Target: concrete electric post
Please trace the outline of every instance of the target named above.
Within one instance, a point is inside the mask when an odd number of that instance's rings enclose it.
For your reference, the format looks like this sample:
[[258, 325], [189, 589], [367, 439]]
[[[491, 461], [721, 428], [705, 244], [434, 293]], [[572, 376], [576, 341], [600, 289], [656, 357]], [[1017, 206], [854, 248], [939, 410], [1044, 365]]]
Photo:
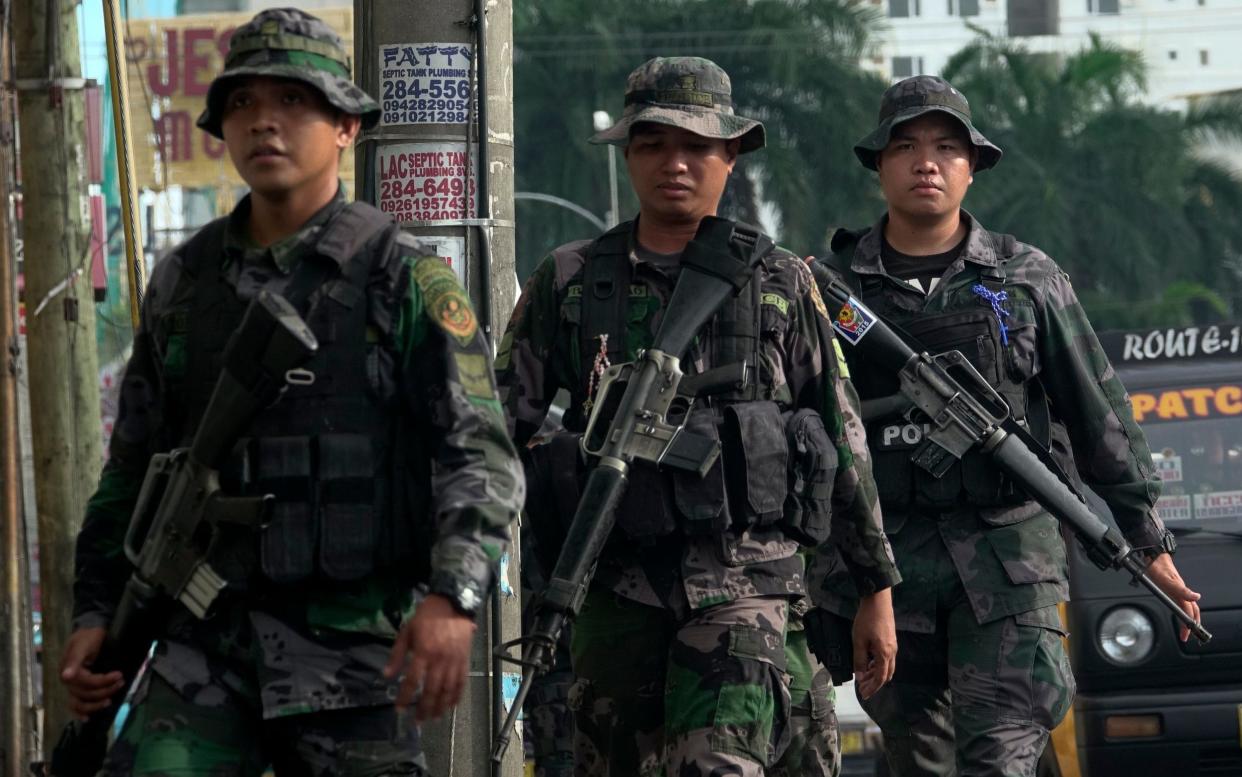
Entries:
[[[3, 578], [3, 599], [0, 603], [0, 686], [0, 777], [25, 775], [34, 756], [32, 676], [33, 658], [30, 576], [21, 494], [18, 404], [18, 364], [16, 266], [11, 249], [15, 246], [11, 204], [16, 185], [14, 174], [15, 106], [11, 94], [0, 95], [0, 349], [0, 451], [0, 558], [6, 560], [0, 573]], [[0, 81], [11, 81], [12, 43], [9, 29], [0, 29]]]
[[[24, 273], [31, 419], [39, 541], [41, 596], [43, 608], [43, 732], [59, 732], [68, 720], [67, 694], [58, 677], [58, 667], [70, 629], [75, 538], [88, 500], [96, 484], [103, 461], [94, 297], [89, 269], [84, 82], [81, 75], [76, 3], [60, 0], [14, 3], [12, 23], [20, 132], [19, 142], [23, 199]], [[42, 738], [45, 748], [55, 742], [55, 735]]]
[[[449, 263], [472, 296], [484, 332], [494, 347], [516, 301], [513, 182], [512, 0], [354, 0], [354, 72], [356, 81], [379, 101], [384, 112], [378, 126], [359, 135], [356, 153], [357, 198], [377, 205]], [[451, 715], [423, 727], [423, 741], [432, 773], [449, 777], [517, 777], [523, 772], [520, 737], [495, 772], [490, 762], [492, 733], [504, 717], [521, 676], [511, 667], [501, 668], [492, 658], [493, 647], [520, 635], [520, 591], [514, 525], [514, 549], [500, 565], [498, 590], [481, 619], [464, 699]]]

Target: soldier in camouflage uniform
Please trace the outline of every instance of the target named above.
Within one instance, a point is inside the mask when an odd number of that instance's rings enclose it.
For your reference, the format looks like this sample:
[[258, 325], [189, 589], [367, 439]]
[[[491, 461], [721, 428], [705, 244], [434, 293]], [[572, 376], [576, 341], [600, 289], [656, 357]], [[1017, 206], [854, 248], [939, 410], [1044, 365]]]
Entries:
[[319, 20], [295, 9], [263, 11], [233, 34], [224, 72], [211, 84], [199, 126], [225, 141], [233, 163], [252, 189], [228, 217], [212, 222], [156, 265], [122, 386], [121, 405], [107, 462], [78, 539], [73, 633], [61, 668], [78, 716], [106, 707], [120, 675], [90, 670], [131, 568], [119, 548], [151, 455], [187, 444], [220, 368], [220, 354], [248, 301], [262, 290], [284, 295], [299, 309], [319, 341], [319, 350], [295, 384], [257, 419], [220, 477], [226, 493], [275, 493], [275, 509], [263, 530], [232, 533], [212, 562], [230, 581], [217, 615], [201, 622], [174, 604], [103, 773], [259, 775], [270, 763], [278, 774], [424, 774], [416, 721], [438, 717], [456, 703], [464, 683], [478, 605], [485, 597], [525, 490], [518, 458], [505, 429], [486, 347], [468, 300], [451, 270], [371, 206], [346, 202], [337, 175], [340, 155], [379, 114], [377, 103], [352, 83], [340, 38]]
[[835, 710], [836, 691], [829, 673], [809, 648], [803, 619], [811, 604], [810, 598], [804, 597], [791, 604], [788, 630], [786, 637], [786, 655], [791, 705], [789, 745], [782, 756], [768, 771], [768, 777], [837, 777], [841, 770], [841, 755], [838, 723]]
[[[779, 248], [764, 257], [750, 282], [700, 333], [681, 362], [697, 399], [690, 427], [722, 438], [722, 457], [703, 478], [635, 464], [613, 536], [605, 549], [572, 637], [576, 775], [761, 775], [783, 751], [790, 735], [786, 643], [789, 604], [806, 592], [800, 542], [823, 541], [830, 531], [862, 599], [855, 642], [857, 667], [868, 690], [886, 681], [890, 661], [887, 591], [898, 579], [883, 535], [854, 393], [842, 376], [827, 313], [805, 264]], [[681, 255], [705, 216], [713, 216], [737, 155], [764, 146], [762, 125], [733, 114], [729, 77], [713, 63], [699, 58], [656, 58], [629, 75], [623, 118], [592, 140], [623, 146], [641, 213], [594, 241], [578, 241], [553, 250], [528, 280], [497, 357], [498, 380], [517, 443], [524, 445], [539, 429], [558, 388], [571, 394], [564, 422], [569, 434], [580, 434], [604, 364], [628, 361], [651, 343], [679, 272]], [[571, 474], [578, 466], [576, 439], [569, 437], [562, 463], [545, 470]], [[817, 463], [793, 486], [788, 476], [809, 454]], [[815, 429], [785, 440], [794, 418], [812, 420]], [[795, 494], [808, 494], [807, 511], [784, 511]], [[530, 451], [536, 457], [558, 448], [555, 439]], [[528, 513], [540, 519], [559, 511], [528, 506]]]
[[[1154, 508], [1160, 489], [1147, 444], [1135, 422], [1125, 393], [1088, 323], [1065, 273], [1039, 249], [986, 229], [960, 207], [974, 174], [996, 165], [1002, 152], [972, 126], [967, 98], [940, 78], [920, 76], [897, 83], [882, 96], [878, 127], [853, 148], [862, 165], [877, 171], [889, 212], [871, 229], [834, 235], [832, 258], [814, 267], [820, 282], [839, 276], [879, 315], [900, 326], [932, 352], [961, 350], [1008, 402], [1013, 414], [1042, 443], [1068, 438], [1080, 477], [1107, 502], [1131, 545], [1149, 550], [1152, 577], [1196, 619], [1198, 597], [1182, 581], [1166, 552], [1168, 535]], [[867, 419], [867, 433], [889, 534], [905, 583], [894, 596], [901, 652], [895, 680], [863, 705], [883, 730], [887, 757], [894, 775], [1032, 776], [1049, 734], [1068, 710], [1075, 691], [1056, 605], [1067, 598], [1066, 553], [1057, 522], [977, 453], [969, 455], [937, 481], [910, 461], [924, 434], [920, 419], [906, 420], [900, 403]], [[856, 594], [839, 558], [822, 553], [811, 567], [816, 603], [843, 616], [852, 616]], [[897, 389], [896, 377], [847, 352], [849, 370], [866, 407], [881, 407]]]

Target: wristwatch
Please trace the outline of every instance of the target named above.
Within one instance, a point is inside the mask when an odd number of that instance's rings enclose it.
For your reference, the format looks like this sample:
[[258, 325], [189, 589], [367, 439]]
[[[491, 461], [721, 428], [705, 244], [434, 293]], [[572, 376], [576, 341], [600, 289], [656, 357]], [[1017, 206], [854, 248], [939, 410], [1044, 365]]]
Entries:
[[1171, 531], [1165, 529], [1156, 545], [1150, 546], [1143, 549], [1144, 555], [1147, 557], [1148, 563], [1155, 560], [1160, 554], [1166, 553], [1173, 555], [1177, 549], [1177, 544], [1175, 536]]
[[477, 614], [483, 602], [483, 598], [476, 585], [471, 581], [462, 581], [446, 576], [433, 578], [428, 588], [428, 593], [440, 595], [449, 600], [455, 610], [461, 614], [474, 618]]

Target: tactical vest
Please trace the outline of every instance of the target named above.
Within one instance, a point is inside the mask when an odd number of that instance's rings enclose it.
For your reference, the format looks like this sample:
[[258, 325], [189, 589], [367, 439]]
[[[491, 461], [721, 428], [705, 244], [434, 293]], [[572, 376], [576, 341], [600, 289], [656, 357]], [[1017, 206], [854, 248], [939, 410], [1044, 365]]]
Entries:
[[[1036, 439], [1047, 448], [1051, 424], [1046, 399], [1038, 379], [1020, 380], [1011, 368], [995, 311], [982, 297], [943, 313], [912, 311], [890, 304], [883, 276], [855, 274], [850, 267], [855, 247], [863, 233], [840, 230], [832, 239], [833, 253], [829, 263], [867, 306], [894, 327], [914, 349], [935, 354], [959, 350], [1007, 403], [1015, 420], [1026, 424]], [[980, 507], [996, 507], [1021, 504], [1029, 498], [984, 456], [973, 450], [938, 480], [912, 463], [911, 457], [923, 442], [925, 426], [917, 417], [912, 423], [895, 414], [870, 420], [866, 426], [880, 502], [887, 509], [929, 508], [946, 509], [965, 504]], [[862, 401], [891, 397], [899, 392], [898, 375], [868, 364], [866, 357], [855, 351], [851, 356], [851, 378]], [[1007, 285], [1005, 261], [1015, 253], [1016, 242], [1012, 236], [986, 232], [1001, 260], [993, 267], [980, 267], [978, 282], [991, 292], [1006, 291], [1014, 297], [1015, 285]]]
[[[729, 529], [782, 524], [789, 534], [811, 545], [827, 539], [829, 503], [836, 465], [836, 450], [815, 411], [783, 411], [774, 400], [774, 380], [760, 360], [763, 328], [763, 289], [758, 268], [749, 283], [721, 307], [705, 328], [711, 348], [701, 353], [697, 342], [691, 346], [691, 358], [683, 358], [683, 367], [702, 357], [704, 372], [684, 378], [682, 390], [696, 398], [686, 429], [720, 440], [723, 453], [703, 479], [686, 472], [661, 473], [640, 461], [631, 468], [631, 482], [618, 513], [618, 525], [631, 539], [650, 540], [681, 530], [688, 534], [716, 533]], [[634, 284], [629, 249], [632, 221], [611, 229], [587, 247], [580, 292], [571, 288], [566, 293], [582, 295], [577, 341], [580, 380], [565, 425], [573, 431], [582, 427], [581, 409], [588, 395], [592, 367], [601, 350], [601, 335], [607, 335], [606, 354], [612, 364], [628, 360], [632, 304], [649, 293], [646, 286]], [[648, 326], [645, 317], [635, 319], [634, 326]]]
[[[260, 533], [258, 555], [263, 577], [276, 584], [293, 584], [315, 576], [335, 581], [357, 580], [379, 568], [396, 569], [416, 579], [426, 574], [428, 546], [416, 522], [426, 523], [429, 460], [407, 461], [408, 444], [396, 445], [399, 434], [417, 440], [417, 431], [402, 426], [396, 390], [390, 312], [401, 264], [392, 244], [399, 232], [386, 215], [363, 203], [352, 203], [325, 224], [313, 250], [299, 260], [285, 293], [318, 338], [319, 349], [275, 404], [259, 415], [221, 473], [222, 488], [244, 494], [273, 494], [276, 500], [270, 522]], [[188, 366], [182, 387], [168, 393], [184, 441], [191, 439], [210, 398], [229, 337], [239, 324], [247, 304], [224, 278], [221, 258], [227, 219], [218, 219], [197, 232], [183, 251], [184, 272], [195, 290], [187, 329]], [[389, 233], [381, 251], [364, 250], [371, 238], [385, 229]]]

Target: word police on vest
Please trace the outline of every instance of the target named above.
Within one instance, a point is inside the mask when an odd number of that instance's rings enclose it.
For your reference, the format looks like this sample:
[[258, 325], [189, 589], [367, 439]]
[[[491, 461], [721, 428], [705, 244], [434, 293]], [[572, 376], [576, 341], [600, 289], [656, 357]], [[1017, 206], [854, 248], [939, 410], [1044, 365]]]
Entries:
[[922, 442], [929, 429], [929, 424], [919, 424], [908, 423], [904, 424], [894, 424], [886, 426], [882, 429], [880, 444], [883, 449], [897, 449], [917, 446]]

